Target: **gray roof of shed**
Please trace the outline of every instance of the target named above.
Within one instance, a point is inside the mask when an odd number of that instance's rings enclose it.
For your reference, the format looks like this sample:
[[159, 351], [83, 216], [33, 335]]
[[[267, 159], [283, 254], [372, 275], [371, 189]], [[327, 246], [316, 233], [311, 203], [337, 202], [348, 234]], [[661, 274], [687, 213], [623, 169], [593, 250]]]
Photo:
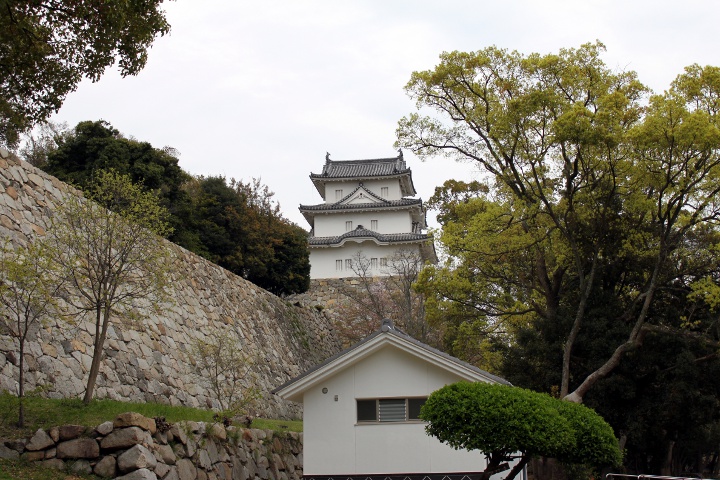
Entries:
[[391, 320], [385, 319], [380, 329], [366, 337], [364, 339], [332, 356], [323, 362], [315, 366], [303, 373], [272, 390], [271, 393], [275, 394], [289, 386], [320, 370], [363, 346], [377, 337], [384, 334], [392, 335], [401, 340], [411, 343], [432, 354], [437, 355], [457, 365], [472, 371], [481, 376], [498, 383], [508, 385], [512, 384], [505, 379], [490, 373], [419, 341], [394, 326]]

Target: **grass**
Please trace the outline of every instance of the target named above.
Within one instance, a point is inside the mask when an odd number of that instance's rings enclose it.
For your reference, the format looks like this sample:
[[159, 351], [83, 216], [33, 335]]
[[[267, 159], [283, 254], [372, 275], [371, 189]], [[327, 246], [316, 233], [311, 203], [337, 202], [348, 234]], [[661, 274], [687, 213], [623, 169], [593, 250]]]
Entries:
[[13, 461], [0, 459], [0, 480], [83, 480], [98, 477], [83, 476], [79, 476], [47, 468], [40, 467], [32, 464], [20, 461]]
[[[171, 423], [183, 421], [194, 421], [213, 422], [214, 411], [201, 409], [152, 403], [137, 403], [108, 400], [95, 400], [85, 406], [80, 399], [48, 399], [35, 396], [25, 397], [25, 427], [21, 429], [17, 428], [18, 414], [18, 398], [5, 392], [0, 394], [0, 438], [13, 439], [30, 437], [40, 428], [46, 429], [66, 424], [73, 424], [94, 427], [106, 421], [112, 421], [118, 414], [130, 411], [136, 412], [150, 418], [161, 416]], [[0, 480], [81, 480], [87, 478], [97, 478], [90, 476], [78, 476], [40, 467], [26, 462], [5, 460], [0, 459]], [[302, 421], [289, 421], [257, 418], [253, 422], [251, 428], [285, 432], [289, 431], [302, 432]]]

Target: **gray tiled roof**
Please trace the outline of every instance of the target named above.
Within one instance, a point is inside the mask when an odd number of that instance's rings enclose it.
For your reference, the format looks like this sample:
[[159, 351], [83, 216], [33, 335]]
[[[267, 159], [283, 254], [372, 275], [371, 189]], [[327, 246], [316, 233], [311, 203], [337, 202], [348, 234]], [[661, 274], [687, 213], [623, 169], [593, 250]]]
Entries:
[[327, 157], [322, 173], [318, 174], [311, 173], [311, 178], [367, 178], [392, 175], [404, 174], [410, 172], [401, 154], [398, 157], [388, 158], [356, 160], [343, 160], [337, 161], [331, 160]]
[[385, 319], [380, 329], [366, 337], [357, 343], [336, 354], [305, 372], [272, 390], [271, 393], [275, 393], [311, 374], [319, 370], [350, 352], [359, 348], [373, 339], [382, 334], [387, 333], [414, 344], [426, 350], [471, 370], [498, 383], [506, 385], [511, 385], [511, 383], [505, 379], [492, 374], [426, 344], [417, 340], [394, 326], [391, 320]]
[[324, 198], [326, 185], [335, 182], [357, 181], [387, 178], [397, 178], [400, 183], [402, 196], [411, 196], [416, 194], [412, 179], [411, 169], [407, 167], [400, 149], [397, 157], [359, 160], [330, 160], [328, 152], [321, 174], [311, 173], [310, 178], [319, 194]]
[[310, 246], [333, 245], [337, 244], [348, 238], [357, 238], [368, 237], [376, 239], [378, 242], [387, 243], [418, 242], [431, 239], [431, 236], [426, 234], [411, 233], [383, 234], [358, 226], [357, 228], [340, 236], [324, 237], [309, 237], [308, 242]]
[[420, 199], [403, 198], [403, 199], [390, 201], [384, 200], [381, 202], [374, 202], [351, 204], [332, 203], [327, 205], [327, 203], [312, 205], [300, 205], [300, 211], [324, 211], [347, 210], [384, 209], [382, 208], [402, 207], [422, 205], [422, 200]]

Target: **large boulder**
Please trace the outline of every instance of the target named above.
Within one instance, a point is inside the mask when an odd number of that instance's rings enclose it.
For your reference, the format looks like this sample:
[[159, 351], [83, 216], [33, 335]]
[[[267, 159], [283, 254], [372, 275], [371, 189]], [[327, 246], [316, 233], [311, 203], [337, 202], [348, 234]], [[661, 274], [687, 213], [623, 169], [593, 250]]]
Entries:
[[29, 451], [36, 451], [43, 450], [55, 444], [51, 437], [42, 429], [38, 429], [35, 434], [31, 437], [30, 441], [25, 445], [25, 449]]
[[123, 472], [127, 472], [145, 468], [152, 470], [157, 464], [157, 460], [152, 452], [147, 448], [141, 445], [135, 445], [118, 457], [118, 468]]
[[156, 474], [150, 470], [145, 468], [133, 471], [127, 474], [116, 478], [115, 480], [159, 480]]
[[132, 412], [126, 412], [117, 416], [113, 423], [115, 428], [119, 428], [135, 426], [139, 427], [153, 434], [156, 432], [156, 424], [154, 419], [148, 418], [138, 413]]
[[60, 441], [70, 440], [75, 439], [81, 436], [85, 431], [86, 427], [79, 425], [63, 425], [58, 428], [59, 438]]
[[96, 440], [91, 438], [77, 438], [57, 444], [56, 457], [62, 459], [68, 458], [71, 459], [93, 459], [98, 457], [100, 453], [100, 448]]
[[115, 429], [108, 435], [101, 440], [100, 446], [104, 449], [116, 449], [129, 448], [138, 444], [149, 444], [153, 440], [148, 432], [136, 426], [131, 427]]

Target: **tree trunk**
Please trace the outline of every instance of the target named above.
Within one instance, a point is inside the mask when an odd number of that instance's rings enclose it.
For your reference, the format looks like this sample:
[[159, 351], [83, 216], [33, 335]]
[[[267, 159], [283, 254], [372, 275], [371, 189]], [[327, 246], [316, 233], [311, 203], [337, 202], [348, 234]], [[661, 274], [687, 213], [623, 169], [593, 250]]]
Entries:
[[583, 289], [581, 298], [577, 308], [573, 325], [564, 346], [563, 353], [563, 359], [560, 397], [564, 397], [568, 395], [569, 390], [570, 364], [571, 355], [574, 344], [579, 334], [590, 294], [593, 286], [596, 269], [597, 259], [597, 254], [593, 260], [592, 266], [589, 275], [585, 278], [581, 278], [580, 284]]
[[104, 343], [106, 334], [110, 319], [110, 313], [109, 309], [102, 310], [98, 308], [96, 318], [96, 332], [93, 350], [93, 354], [91, 366], [86, 387], [86, 391], [82, 402], [87, 405], [92, 401], [94, 390], [104, 351]]
[[522, 470], [527, 464], [530, 460], [530, 455], [523, 455], [515, 466], [511, 470], [505, 478], [504, 480], [513, 480]]
[[604, 378], [618, 366], [625, 353], [638, 347], [642, 342], [645, 331], [643, 329], [657, 285], [659, 274], [664, 258], [664, 249], [661, 248], [649, 283], [646, 292], [642, 308], [638, 315], [626, 342], [617, 347], [609, 359], [597, 369], [586, 377], [580, 385], [572, 392], [563, 396], [563, 399], [577, 403], [582, 403], [584, 396], [590, 388], [596, 384], [600, 379]]
[[18, 397], [19, 403], [18, 420], [17, 424], [18, 428], [24, 428], [24, 338], [19, 338], [19, 382]]
[[660, 474], [666, 476], [670, 476], [673, 474], [672, 463], [674, 451], [675, 441], [669, 439], [668, 443], [666, 455], [661, 468]]

